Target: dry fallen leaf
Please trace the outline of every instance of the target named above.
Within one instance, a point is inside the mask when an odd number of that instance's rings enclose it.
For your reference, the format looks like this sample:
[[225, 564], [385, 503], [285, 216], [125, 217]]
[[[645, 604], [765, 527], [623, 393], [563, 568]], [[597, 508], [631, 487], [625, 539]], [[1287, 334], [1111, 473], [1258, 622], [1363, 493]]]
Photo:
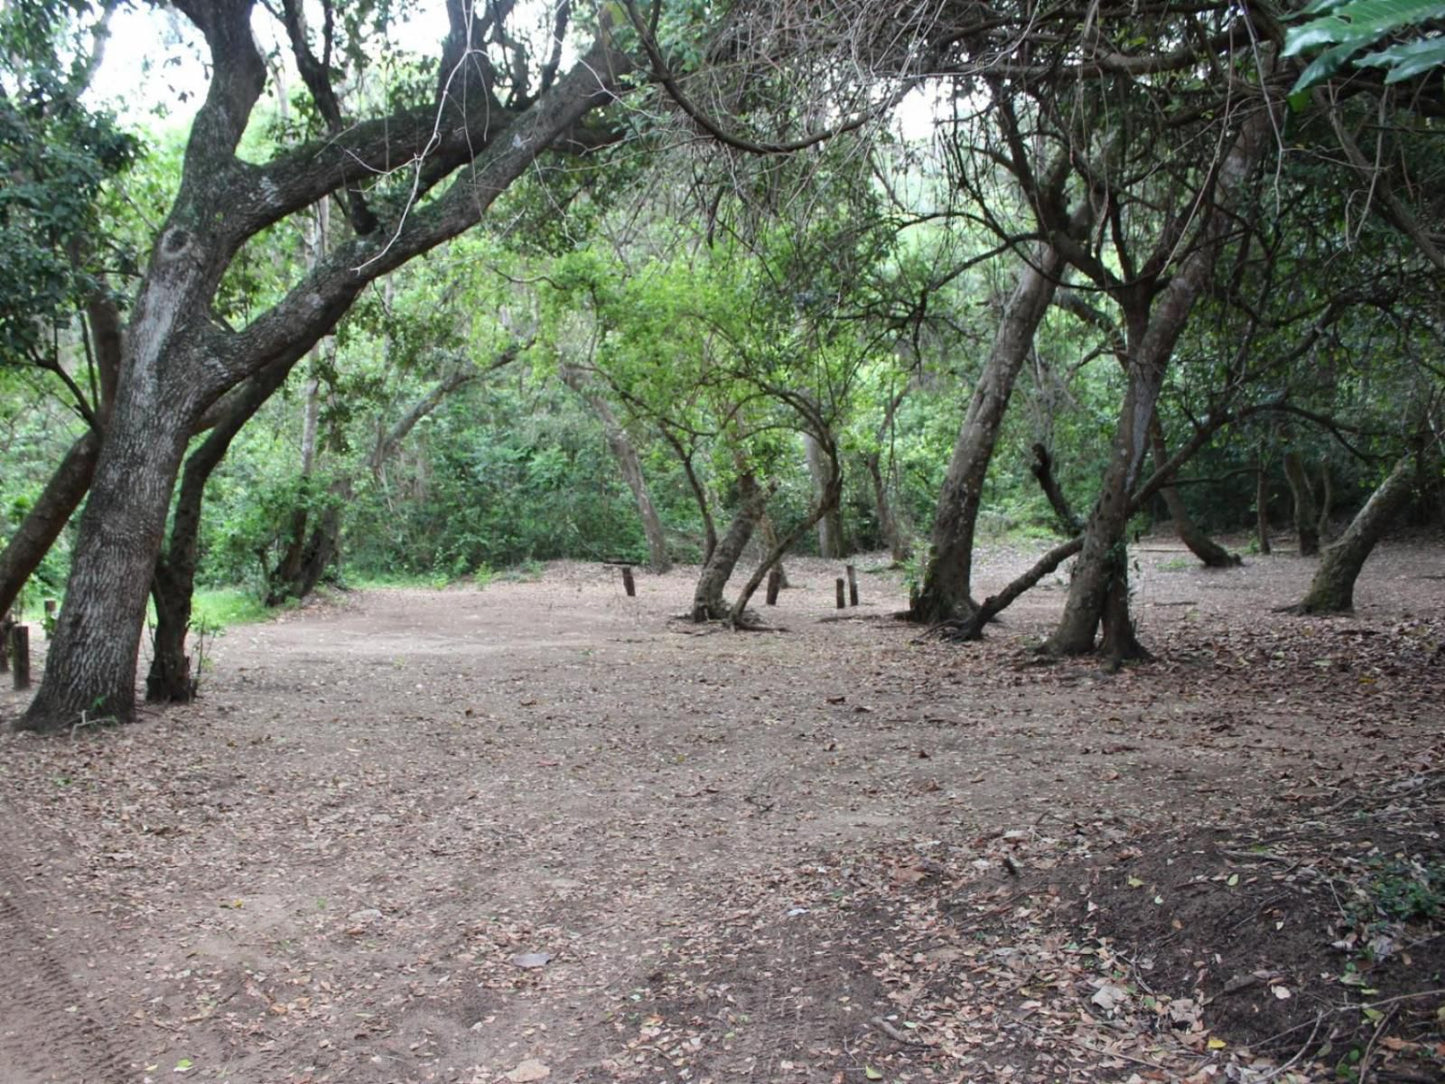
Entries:
[[547, 1079], [551, 1074], [550, 1068], [543, 1063], [534, 1059], [527, 1059], [520, 1063], [513, 1069], [505, 1074], [505, 1079], [514, 1084], [526, 1084]]

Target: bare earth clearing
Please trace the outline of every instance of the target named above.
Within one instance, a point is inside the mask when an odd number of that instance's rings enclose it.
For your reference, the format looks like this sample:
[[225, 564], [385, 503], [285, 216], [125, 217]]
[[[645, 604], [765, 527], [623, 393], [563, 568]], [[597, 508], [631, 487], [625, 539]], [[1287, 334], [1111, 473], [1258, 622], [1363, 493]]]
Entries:
[[[1061, 579], [1023, 599], [980, 646], [937, 643], [888, 617], [905, 603], [896, 573], [862, 574], [863, 607], [833, 621], [833, 564], [793, 562], [794, 587], [763, 617], [786, 631], [733, 634], [669, 621], [687, 607], [695, 570], [639, 578], [634, 600], [605, 566], [555, 564], [539, 582], [344, 595], [266, 625], [233, 630], [214, 646], [201, 701], [120, 730], [88, 727], [62, 739], [0, 738], [0, 1082], [102, 1084], [193, 1079], [236, 1084], [633, 1081], [884, 1082], [1334, 1079], [1337, 1064], [1369, 1080], [1428, 1081], [1445, 1077], [1445, 947], [1428, 896], [1444, 863], [1445, 584], [1437, 544], [1387, 544], [1367, 565], [1352, 618], [1295, 620], [1270, 611], [1299, 597], [1314, 563], [1282, 554], [1207, 573], [1162, 539], [1135, 548], [1137, 617], [1157, 662], [1109, 676], [1092, 660], [1039, 666], [1027, 647], [1050, 628], [1064, 597]], [[984, 594], [1029, 560], [1026, 553], [985, 552], [977, 581]], [[6, 685], [0, 719], [24, 706]]]

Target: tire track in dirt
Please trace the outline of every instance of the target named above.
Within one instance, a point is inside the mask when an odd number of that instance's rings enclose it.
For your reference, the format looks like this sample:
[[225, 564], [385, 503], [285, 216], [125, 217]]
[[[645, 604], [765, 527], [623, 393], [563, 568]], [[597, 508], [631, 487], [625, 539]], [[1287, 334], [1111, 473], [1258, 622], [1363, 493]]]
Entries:
[[[113, 1029], [98, 1011], [93, 998], [75, 981], [63, 941], [47, 936], [47, 918], [60, 904], [59, 893], [41, 883], [27, 882], [22, 872], [38, 850], [33, 829], [21, 832], [16, 809], [0, 798], [0, 1080], [12, 1084], [120, 1084], [138, 1078], [112, 1042]], [[46, 841], [57, 850], [59, 843]]]

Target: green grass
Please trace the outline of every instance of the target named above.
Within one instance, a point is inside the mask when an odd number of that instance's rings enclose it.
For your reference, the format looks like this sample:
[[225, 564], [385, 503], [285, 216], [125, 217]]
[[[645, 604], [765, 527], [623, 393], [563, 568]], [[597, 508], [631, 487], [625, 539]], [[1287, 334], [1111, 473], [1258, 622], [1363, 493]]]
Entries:
[[255, 624], [269, 620], [284, 608], [267, 608], [250, 592], [237, 588], [222, 588], [196, 591], [193, 600], [192, 626], [220, 629], [235, 625]]

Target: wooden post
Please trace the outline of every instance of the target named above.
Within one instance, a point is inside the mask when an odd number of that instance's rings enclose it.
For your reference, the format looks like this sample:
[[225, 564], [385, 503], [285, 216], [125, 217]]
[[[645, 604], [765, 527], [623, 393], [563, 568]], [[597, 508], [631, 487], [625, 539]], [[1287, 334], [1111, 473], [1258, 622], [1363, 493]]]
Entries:
[[26, 690], [30, 688], [29, 630], [27, 625], [17, 624], [12, 628], [10, 637], [14, 656], [13, 669], [13, 686], [15, 690]]
[[766, 604], [771, 606], [776, 605], [782, 582], [782, 569], [775, 564], [769, 571], [766, 590]]
[[850, 606], [856, 607], [859, 603], [858, 590], [855, 565], [847, 564], [846, 569]]
[[632, 567], [627, 565], [622, 565], [622, 572], [623, 584], [627, 597], [635, 597], [636, 592], [635, 583]]
[[836, 593], [836, 609], [845, 609], [845, 580], [841, 577], [836, 579], [835, 583]]
[[0, 615], [0, 674], [9, 670], [9, 662], [10, 630], [13, 625], [13, 621], [8, 611]]

